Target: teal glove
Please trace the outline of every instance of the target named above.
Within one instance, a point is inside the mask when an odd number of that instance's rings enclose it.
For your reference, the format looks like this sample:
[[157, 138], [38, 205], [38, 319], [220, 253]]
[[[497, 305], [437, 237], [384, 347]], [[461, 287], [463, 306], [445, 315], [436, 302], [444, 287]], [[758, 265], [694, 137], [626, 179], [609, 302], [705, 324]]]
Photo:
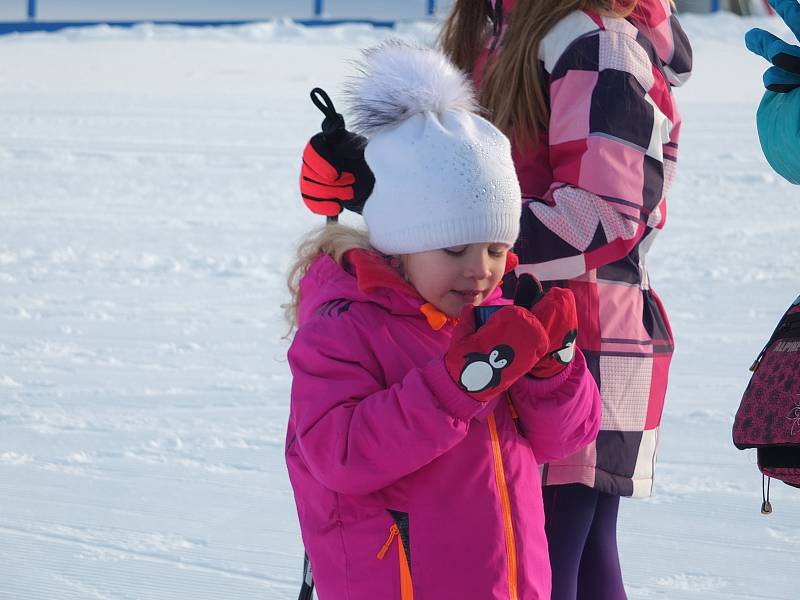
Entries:
[[[762, 150], [771, 167], [778, 173], [793, 184], [800, 184], [800, 47], [786, 43], [774, 35], [761, 29], [752, 29], [745, 35], [745, 42], [748, 49], [771, 62], [772, 66], [765, 72], [763, 78], [766, 91], [757, 112], [757, 127]], [[797, 0], [767, 0], [799, 40], [800, 38], [800, 5]]]
[[788, 93], [778, 93], [770, 91], [766, 91], [757, 111], [757, 129], [762, 150], [770, 166], [780, 175], [793, 184], [800, 184], [800, 87]]
[[[774, 65], [765, 72], [763, 78], [765, 87], [771, 91], [779, 93], [789, 92], [800, 86], [800, 47], [789, 44], [772, 34], [762, 29], [757, 28], [749, 30], [745, 37], [745, 42], [748, 49], [758, 55], [766, 59]], [[800, 4], [795, 0], [768, 0], [770, 5], [774, 8], [797, 38], [800, 39]]]

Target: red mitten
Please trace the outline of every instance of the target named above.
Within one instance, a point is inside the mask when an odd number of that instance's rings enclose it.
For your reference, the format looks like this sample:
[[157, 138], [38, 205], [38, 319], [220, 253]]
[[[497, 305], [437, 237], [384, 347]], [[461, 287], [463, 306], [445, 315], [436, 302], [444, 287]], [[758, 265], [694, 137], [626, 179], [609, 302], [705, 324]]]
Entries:
[[476, 331], [473, 311], [471, 306], [465, 309], [453, 333], [450, 346], [445, 356], [445, 362], [450, 375], [459, 387], [477, 400], [483, 402], [490, 400], [505, 390], [526, 373], [546, 354], [548, 347], [548, 337], [538, 319], [527, 309], [515, 306], [506, 306], [498, 310], [481, 328]]
[[316, 214], [331, 217], [337, 216], [344, 207], [360, 214], [374, 186], [374, 177], [364, 158], [366, 138], [346, 130], [343, 117], [336, 112], [332, 102], [326, 93], [318, 87], [311, 91], [312, 102], [325, 114], [321, 132], [313, 136], [304, 149], [300, 181], [301, 194], [304, 202], [309, 209]]
[[529, 309], [541, 324], [546, 333], [548, 341], [547, 351], [530, 371], [533, 376], [540, 378], [552, 377], [560, 372], [573, 360], [577, 335], [577, 317], [574, 296], [569, 289], [553, 287], [546, 293], [542, 292], [541, 284], [529, 274], [522, 274], [519, 279], [515, 299], [515, 304]]

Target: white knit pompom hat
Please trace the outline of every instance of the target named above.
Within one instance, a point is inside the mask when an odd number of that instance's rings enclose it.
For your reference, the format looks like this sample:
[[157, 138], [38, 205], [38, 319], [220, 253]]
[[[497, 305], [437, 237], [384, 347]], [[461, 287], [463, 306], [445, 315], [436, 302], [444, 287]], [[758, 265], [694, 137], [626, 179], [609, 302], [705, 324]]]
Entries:
[[521, 193], [511, 156], [510, 142], [497, 128], [476, 113], [478, 108], [471, 82], [441, 52], [390, 40], [364, 52], [358, 75], [348, 82], [347, 90], [352, 128], [368, 138], [364, 157], [375, 177], [375, 186], [363, 210], [372, 246], [386, 254], [406, 254], [473, 243], [514, 243], [518, 235], [521, 209]]

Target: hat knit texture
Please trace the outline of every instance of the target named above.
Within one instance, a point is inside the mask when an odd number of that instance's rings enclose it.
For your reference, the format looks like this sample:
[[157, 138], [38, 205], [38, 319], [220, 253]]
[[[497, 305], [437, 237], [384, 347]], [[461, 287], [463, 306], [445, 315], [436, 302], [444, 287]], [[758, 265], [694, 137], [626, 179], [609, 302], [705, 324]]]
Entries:
[[476, 243], [514, 243], [518, 235], [521, 206], [521, 195], [508, 140], [497, 128], [476, 113], [479, 109], [471, 82], [439, 51], [393, 40], [364, 51], [358, 74], [348, 82], [346, 90], [352, 127], [368, 139], [364, 157], [375, 177], [375, 186], [363, 210], [372, 245], [385, 254], [405, 254]]

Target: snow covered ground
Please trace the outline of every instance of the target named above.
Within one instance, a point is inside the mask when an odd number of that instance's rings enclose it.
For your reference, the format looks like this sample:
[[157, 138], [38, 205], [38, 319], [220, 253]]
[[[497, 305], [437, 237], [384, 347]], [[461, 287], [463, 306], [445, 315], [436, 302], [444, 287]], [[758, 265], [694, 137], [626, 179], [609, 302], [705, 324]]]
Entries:
[[[319, 84], [335, 94], [357, 50], [388, 34], [360, 26], [308, 31], [285, 23], [210, 30], [144, 26], [124, 32], [107, 28], [0, 38], [0, 599], [289, 599], [297, 596], [302, 549], [282, 453], [290, 383], [281, 310], [284, 272], [294, 244], [316, 221], [297, 198], [296, 181], [302, 146], [319, 125], [320, 115], [307, 99], [308, 89]], [[679, 94], [684, 121], [679, 179], [670, 201], [670, 223], [652, 251], [651, 276], [670, 312], [677, 341], [653, 499], [624, 502], [620, 522], [622, 560], [631, 599], [797, 599], [795, 573], [800, 565], [800, 490], [773, 484], [773, 516], [760, 516], [760, 481], [753, 454], [736, 451], [730, 442], [730, 426], [753, 359], [783, 309], [800, 291], [800, 191], [774, 175], [760, 154], [753, 121], [764, 65], [742, 48], [742, 33], [755, 22], [722, 16], [685, 18], [696, 49], [696, 75]], [[404, 25], [399, 35], [425, 41], [433, 37], [430, 24]]]

